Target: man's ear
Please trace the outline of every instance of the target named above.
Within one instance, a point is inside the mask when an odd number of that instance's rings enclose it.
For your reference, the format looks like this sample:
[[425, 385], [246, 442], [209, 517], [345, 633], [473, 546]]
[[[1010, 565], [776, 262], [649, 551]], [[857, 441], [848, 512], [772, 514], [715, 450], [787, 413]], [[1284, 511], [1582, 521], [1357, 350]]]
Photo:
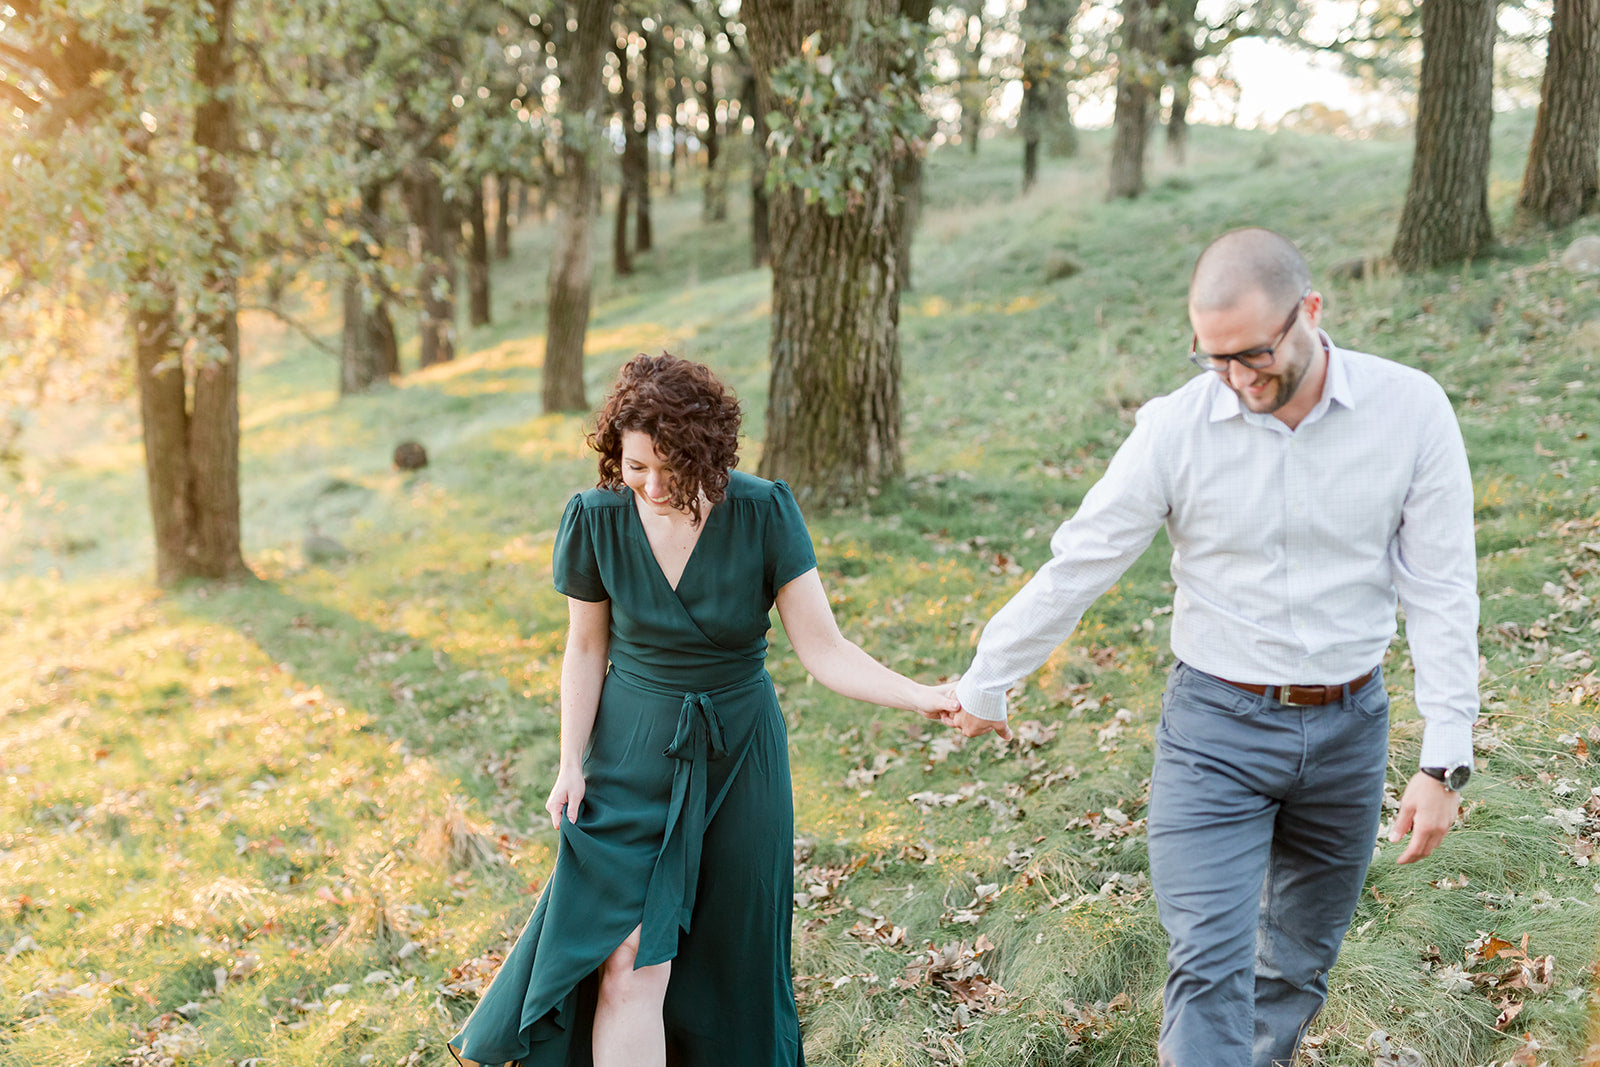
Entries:
[[1323, 299], [1320, 292], [1313, 289], [1305, 299], [1303, 314], [1307, 321], [1314, 329], [1319, 327], [1323, 308]]

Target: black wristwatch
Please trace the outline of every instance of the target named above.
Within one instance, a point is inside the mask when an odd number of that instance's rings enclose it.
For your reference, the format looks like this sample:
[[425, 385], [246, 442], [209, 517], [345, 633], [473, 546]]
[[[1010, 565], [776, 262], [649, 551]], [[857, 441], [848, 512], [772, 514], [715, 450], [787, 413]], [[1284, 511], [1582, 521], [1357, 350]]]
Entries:
[[1470, 779], [1472, 769], [1470, 764], [1463, 763], [1447, 767], [1423, 767], [1419, 768], [1421, 772], [1434, 778], [1444, 784], [1447, 790], [1454, 792], [1460, 792]]

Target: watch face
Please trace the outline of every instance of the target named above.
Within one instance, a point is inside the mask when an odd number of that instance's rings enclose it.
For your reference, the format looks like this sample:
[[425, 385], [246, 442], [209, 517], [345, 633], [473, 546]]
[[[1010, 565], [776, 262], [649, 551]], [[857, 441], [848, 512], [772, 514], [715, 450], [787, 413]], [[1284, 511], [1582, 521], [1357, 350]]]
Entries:
[[1451, 768], [1446, 772], [1445, 781], [1446, 787], [1452, 791], [1460, 791], [1467, 783], [1471, 775], [1471, 770], [1470, 766], [1463, 764]]

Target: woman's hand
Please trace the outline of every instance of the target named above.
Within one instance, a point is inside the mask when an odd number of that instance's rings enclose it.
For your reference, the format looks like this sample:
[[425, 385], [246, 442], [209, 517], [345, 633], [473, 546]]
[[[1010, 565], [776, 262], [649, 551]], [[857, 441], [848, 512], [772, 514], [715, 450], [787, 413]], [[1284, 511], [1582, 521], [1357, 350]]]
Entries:
[[955, 692], [955, 682], [937, 686], [917, 686], [915, 711], [924, 717], [947, 725], [952, 725], [956, 714], [962, 709]]
[[567, 819], [575, 825], [578, 819], [585, 790], [585, 782], [581, 769], [573, 768], [563, 768], [559, 772], [546, 804], [545, 808], [551, 815], [553, 827], [559, 831], [560, 822], [564, 808]]

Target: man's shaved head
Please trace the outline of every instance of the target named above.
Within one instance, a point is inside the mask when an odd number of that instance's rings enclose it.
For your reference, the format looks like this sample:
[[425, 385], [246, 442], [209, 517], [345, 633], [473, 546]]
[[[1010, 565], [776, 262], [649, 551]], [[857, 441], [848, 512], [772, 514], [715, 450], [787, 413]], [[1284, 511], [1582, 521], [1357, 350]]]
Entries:
[[1283, 236], [1263, 228], [1244, 228], [1230, 231], [1216, 238], [1199, 256], [1191, 276], [1189, 306], [1202, 313], [1233, 309], [1251, 292], [1261, 292], [1270, 304], [1287, 306], [1311, 287], [1310, 269], [1296, 246]]

